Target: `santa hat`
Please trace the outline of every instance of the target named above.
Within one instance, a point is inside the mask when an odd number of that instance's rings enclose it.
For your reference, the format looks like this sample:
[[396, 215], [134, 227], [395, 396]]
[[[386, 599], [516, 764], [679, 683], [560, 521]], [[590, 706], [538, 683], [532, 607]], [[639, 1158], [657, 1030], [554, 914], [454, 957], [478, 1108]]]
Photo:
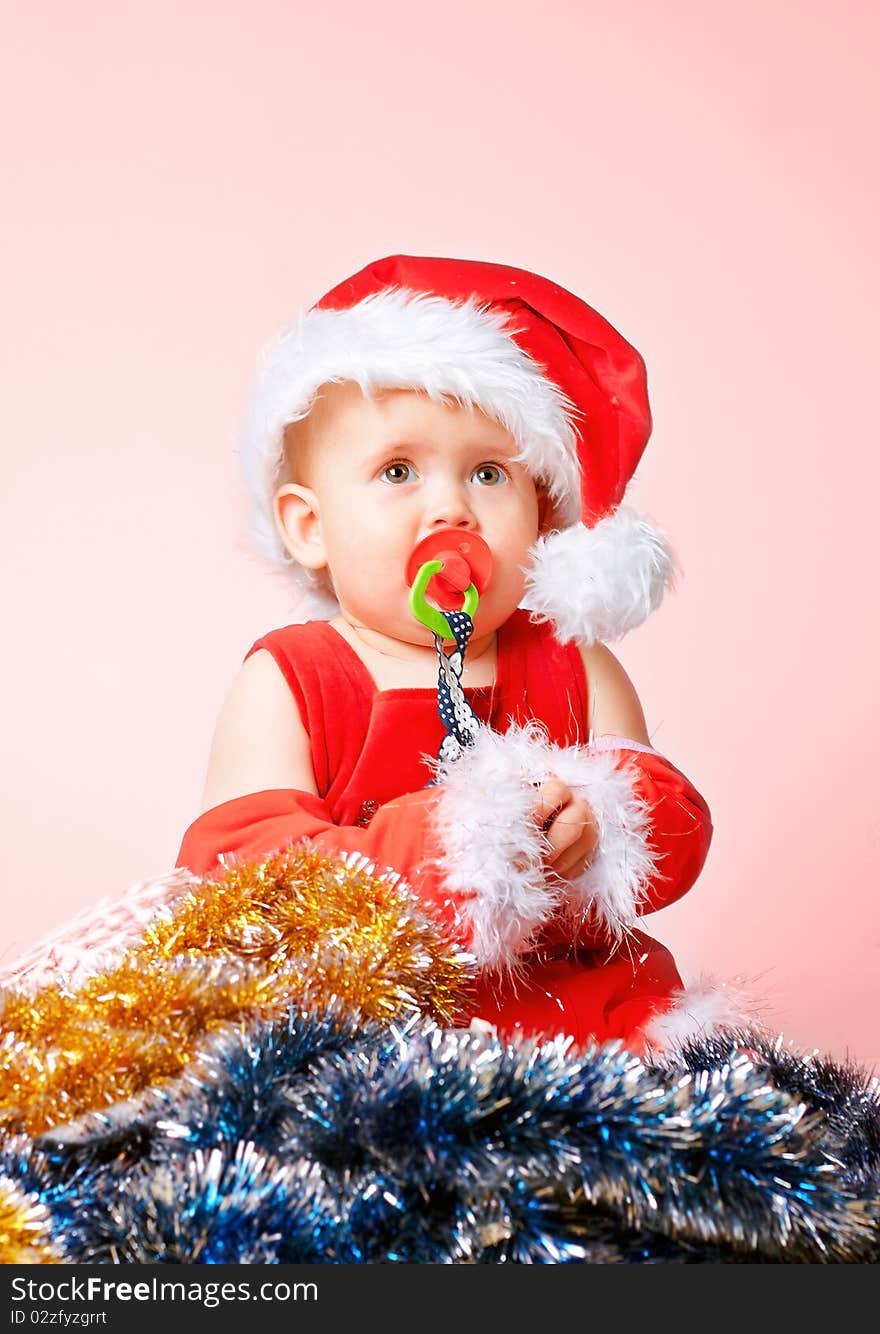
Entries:
[[281, 478], [284, 427], [307, 416], [322, 384], [354, 380], [366, 395], [377, 389], [417, 389], [436, 399], [479, 409], [509, 430], [518, 447], [517, 458], [548, 491], [562, 527], [540, 537], [532, 549], [523, 606], [538, 620], [550, 620], [560, 641], [603, 642], [619, 638], [653, 612], [675, 575], [674, 559], [665, 537], [646, 519], [620, 503], [650, 435], [651, 425], [644, 360], [610, 323], [579, 298], [548, 279], [523, 269], [482, 261], [396, 255], [373, 262], [323, 296], [265, 352], [244, 429], [240, 460], [253, 502], [253, 535], [259, 552], [274, 563], [288, 567], [300, 594], [299, 613], [320, 618], [338, 614], [338, 604], [320, 589], [316, 574], [293, 561], [283, 546], [274, 519], [272, 498]]

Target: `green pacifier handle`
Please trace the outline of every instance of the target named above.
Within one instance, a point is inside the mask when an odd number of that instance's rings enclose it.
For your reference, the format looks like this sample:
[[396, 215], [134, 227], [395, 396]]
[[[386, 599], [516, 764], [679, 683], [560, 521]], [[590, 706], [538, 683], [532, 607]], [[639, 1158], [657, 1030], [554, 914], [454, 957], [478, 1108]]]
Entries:
[[[411, 587], [409, 603], [411, 611], [415, 618], [443, 639], [455, 640], [446, 616], [439, 610], [428, 604], [425, 594], [429, 583], [433, 576], [442, 570], [444, 562], [440, 560], [432, 560], [426, 562], [421, 566]], [[464, 593], [464, 603], [461, 610], [472, 617], [478, 605], [479, 595], [476, 587], [472, 582]]]

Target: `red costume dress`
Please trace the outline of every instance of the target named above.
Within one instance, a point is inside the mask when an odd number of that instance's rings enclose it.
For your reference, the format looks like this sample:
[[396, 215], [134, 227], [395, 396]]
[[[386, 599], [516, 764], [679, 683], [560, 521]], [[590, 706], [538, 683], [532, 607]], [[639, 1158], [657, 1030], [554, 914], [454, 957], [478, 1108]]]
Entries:
[[[270, 651], [289, 685], [310, 738], [312, 763], [319, 797], [290, 788], [251, 793], [200, 814], [185, 833], [176, 864], [203, 876], [216, 871], [221, 853], [251, 859], [307, 837], [328, 850], [362, 850], [381, 868], [400, 871], [431, 913], [446, 920], [462, 941], [484, 963], [464, 1023], [475, 1017], [491, 1022], [502, 1033], [569, 1034], [577, 1040], [621, 1038], [636, 1051], [643, 1050], [642, 1028], [653, 1014], [667, 1010], [682, 985], [670, 952], [631, 925], [635, 916], [675, 901], [690, 888], [704, 863], [712, 831], [708, 807], [683, 774], [656, 752], [624, 739], [610, 739], [615, 761], [624, 761], [635, 801], [653, 816], [646, 846], [664, 865], [645, 876], [622, 937], [607, 929], [608, 915], [597, 917], [586, 897], [565, 909], [557, 890], [536, 889], [528, 911], [507, 907], [505, 883], [472, 892], [443, 860], [442, 782], [432, 784], [431, 764], [444, 737], [435, 688], [378, 689], [364, 664], [346, 640], [326, 621], [311, 621], [274, 630], [253, 643], [246, 657], [260, 648]], [[500, 735], [539, 719], [551, 747], [576, 748], [581, 761], [590, 759], [586, 673], [576, 644], [560, 645], [547, 622], [537, 625], [520, 609], [498, 629], [496, 684], [463, 689], [479, 721]], [[482, 792], [472, 790], [468, 804], [479, 812]]]

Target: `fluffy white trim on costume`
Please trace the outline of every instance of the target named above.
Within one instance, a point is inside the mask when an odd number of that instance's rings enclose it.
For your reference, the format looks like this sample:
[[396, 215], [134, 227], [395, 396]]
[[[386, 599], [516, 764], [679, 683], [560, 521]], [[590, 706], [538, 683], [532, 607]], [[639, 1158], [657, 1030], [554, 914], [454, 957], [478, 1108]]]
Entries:
[[691, 1038], [708, 1036], [720, 1028], [739, 1028], [760, 1025], [755, 997], [739, 985], [704, 977], [698, 983], [675, 994], [670, 1008], [654, 1017], [643, 1031], [653, 1055], [666, 1053]]
[[[637, 772], [621, 760], [621, 749], [629, 744], [621, 738], [613, 751], [580, 747], [560, 747], [550, 741], [541, 725], [531, 720], [500, 735], [485, 727], [458, 759], [444, 764], [433, 761], [443, 794], [434, 819], [444, 854], [439, 863], [448, 889], [471, 895], [461, 910], [473, 931], [472, 951], [485, 967], [508, 968], [535, 943], [536, 932], [562, 906], [576, 921], [601, 923], [612, 940], [620, 940], [635, 922], [657, 862], [649, 843], [651, 809], [636, 793]], [[535, 787], [554, 775], [590, 803], [599, 827], [599, 844], [589, 867], [572, 882], [558, 877], [543, 859], [550, 842], [534, 821]]]
[[244, 422], [240, 460], [252, 503], [252, 531], [257, 550], [270, 561], [288, 566], [302, 593], [313, 594], [318, 586], [312, 574], [290, 560], [274, 524], [272, 499], [283, 457], [283, 427], [307, 416], [322, 384], [354, 380], [366, 396], [381, 388], [419, 389], [436, 401], [454, 400], [461, 406], [478, 408], [508, 429], [519, 447], [518, 457], [533, 477], [544, 481], [566, 524], [579, 516], [580, 477], [574, 419], [583, 414], [510, 335], [516, 331], [509, 315], [493, 311], [473, 297], [461, 302], [392, 285], [344, 310], [310, 309], [262, 353], [256, 386]]
[[650, 847], [651, 807], [637, 794], [638, 771], [624, 761], [626, 749], [645, 750], [650, 749], [616, 736], [606, 745], [579, 747], [552, 747], [553, 753], [548, 761], [553, 773], [591, 806], [600, 832], [595, 856], [580, 876], [565, 882], [564, 901], [566, 911], [575, 921], [603, 926], [613, 942], [621, 941], [637, 919], [651, 880], [656, 873], [658, 854]]
[[616, 640], [644, 621], [660, 603], [667, 588], [673, 588], [676, 572], [675, 558], [664, 535], [651, 522], [623, 504], [609, 516], [589, 528], [580, 523], [541, 537], [531, 549], [525, 595], [520, 606], [535, 613], [532, 619], [551, 620], [560, 643], [576, 640], [589, 644]]
[[548, 840], [531, 817], [535, 802], [535, 784], [549, 777], [548, 761], [551, 748], [540, 725], [530, 720], [523, 728], [513, 727], [504, 735], [482, 727], [475, 742], [454, 761], [441, 763], [425, 755], [436, 772], [442, 794], [434, 815], [434, 827], [444, 854], [437, 860], [447, 888], [464, 896], [460, 910], [473, 938], [468, 948], [485, 968], [516, 972], [516, 959], [534, 945], [539, 928], [549, 919], [560, 903], [560, 888], [549, 883], [543, 858]]

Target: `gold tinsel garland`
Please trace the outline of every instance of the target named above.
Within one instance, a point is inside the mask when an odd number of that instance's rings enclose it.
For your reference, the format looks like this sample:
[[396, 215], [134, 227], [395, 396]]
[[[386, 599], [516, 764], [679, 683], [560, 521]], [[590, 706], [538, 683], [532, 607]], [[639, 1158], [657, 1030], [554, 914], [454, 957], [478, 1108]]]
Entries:
[[53, 1264], [62, 1262], [64, 1257], [52, 1242], [50, 1232], [51, 1217], [45, 1206], [35, 1198], [22, 1192], [13, 1182], [0, 1177], [0, 1264]]
[[206, 1036], [231, 1022], [284, 1015], [290, 1006], [315, 1014], [330, 1006], [385, 1023], [419, 1010], [442, 1023], [453, 1023], [469, 976], [469, 960], [416, 907], [409, 891], [395, 875], [381, 875], [361, 857], [336, 858], [304, 846], [274, 854], [262, 862], [233, 864], [220, 878], [202, 881], [169, 910], [160, 910], [139, 944], [127, 951], [117, 966], [68, 991], [61, 981], [28, 995], [9, 990], [3, 997], [0, 1057], [5, 1072], [0, 1092], [0, 1130], [36, 1135], [91, 1111], [98, 1111], [176, 1076], [195, 1057]]

